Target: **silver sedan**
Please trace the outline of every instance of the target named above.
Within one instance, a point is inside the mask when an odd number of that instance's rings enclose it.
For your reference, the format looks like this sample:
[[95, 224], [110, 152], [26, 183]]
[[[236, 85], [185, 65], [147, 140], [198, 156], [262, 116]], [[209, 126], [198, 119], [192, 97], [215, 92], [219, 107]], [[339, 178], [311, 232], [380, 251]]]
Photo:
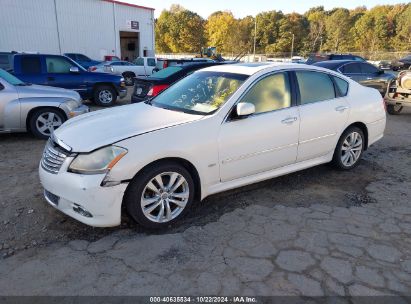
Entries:
[[21, 132], [29, 131], [39, 138], [45, 139], [49, 137], [53, 131], [63, 124], [66, 120], [84, 113], [89, 112], [89, 108], [82, 104], [81, 97], [77, 92], [59, 88], [28, 84], [23, 82], [4, 70], [0, 69], [0, 133]]

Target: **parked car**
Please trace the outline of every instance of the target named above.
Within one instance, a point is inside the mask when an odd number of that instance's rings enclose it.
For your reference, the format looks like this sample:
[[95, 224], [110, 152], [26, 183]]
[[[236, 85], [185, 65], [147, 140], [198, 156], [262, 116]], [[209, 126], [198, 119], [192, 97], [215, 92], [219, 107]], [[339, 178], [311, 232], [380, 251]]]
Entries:
[[89, 99], [101, 106], [110, 106], [114, 104], [118, 97], [122, 98], [126, 96], [127, 90], [124, 79], [122, 77], [105, 73], [95, 73], [89, 72], [68, 57], [57, 55], [33, 54], [14, 54], [13, 61], [12, 73], [18, 78], [25, 82], [58, 87], [74, 90], [78, 92], [83, 99]]
[[398, 60], [399, 66], [398, 65], [398, 70], [400, 69], [404, 70], [406, 69], [410, 69], [411, 65], [411, 55], [409, 55], [407, 56], [402, 58]]
[[391, 70], [393, 67], [392, 62], [387, 60], [381, 60], [380, 62], [379, 60], [377, 67], [381, 70]]
[[135, 103], [144, 101], [158, 95], [161, 92], [177, 81], [183, 78], [189, 74], [197, 70], [214, 65], [219, 64], [212, 62], [194, 62], [190, 61], [183, 64], [168, 67], [157, 72], [147, 77], [139, 77], [135, 79], [134, 90], [131, 100], [131, 103]]
[[181, 65], [194, 62], [216, 62], [216, 61], [209, 58], [189, 58], [175, 59], [161, 58], [157, 58], [156, 61], [156, 66], [153, 70], [153, 72], [156, 72], [166, 68], [170, 66]]
[[306, 64], [313, 64], [317, 62], [333, 60], [351, 60], [355, 61], [366, 62], [367, 61], [363, 58], [359, 56], [350, 54], [317, 54], [311, 56], [307, 59]]
[[138, 65], [125, 61], [113, 61], [111, 62], [104, 62], [100, 64], [90, 68], [90, 71], [97, 72], [102, 72], [114, 74], [122, 76], [125, 80], [126, 86], [132, 86], [134, 83], [134, 77], [139, 76], [146, 76], [152, 74], [152, 68], [146, 66]]
[[119, 61], [122, 60], [118, 57], [114, 55], [107, 55], [105, 56], [104, 57], [104, 61]]
[[389, 84], [387, 93], [385, 99], [387, 106], [387, 112], [392, 115], [397, 115], [401, 113], [404, 107], [411, 107], [411, 70], [404, 70], [399, 73], [397, 78], [392, 80]]
[[[182, 217], [194, 202], [215, 193], [246, 185], [332, 161], [336, 167], [342, 170], [352, 169], [358, 165], [363, 152], [383, 136], [386, 120], [383, 100], [377, 90], [365, 87], [334, 71], [301, 64], [246, 63], [212, 66], [195, 72], [179, 81], [150, 101], [94, 112], [72, 120], [57, 130], [46, 146], [39, 170], [40, 179], [45, 191], [45, 198], [54, 207], [83, 223], [94, 226], [114, 226], [120, 224], [122, 205], [140, 225], [152, 228], [167, 227]], [[57, 150], [61, 157], [56, 160], [52, 152]]]
[[313, 65], [325, 68], [339, 72], [348, 77], [362, 84], [362, 85], [377, 89], [383, 97], [386, 94], [389, 82], [395, 78], [394, 74], [386, 73], [384, 71], [379, 69], [373, 65], [366, 62], [361, 62], [349, 60], [335, 60], [333, 61], [324, 61], [313, 64]]
[[93, 60], [86, 56], [82, 54], [76, 53], [65, 53], [64, 55], [69, 58], [76, 62], [80, 65], [86, 70], [93, 66], [97, 65], [101, 63], [101, 61]]
[[0, 68], [0, 133], [21, 132], [31, 131], [37, 137], [42, 139], [47, 138], [68, 119], [85, 113], [89, 111], [88, 107], [82, 104], [80, 96], [77, 92], [69, 90], [45, 86], [31, 85], [23, 82], [14, 76]]
[[12, 58], [14, 54], [13, 52], [0, 52], [0, 68], [6, 70], [6, 71], [11, 69], [12, 63]]
[[143, 67], [144, 74], [139, 74], [142, 75], [150, 75], [152, 74], [154, 69], [156, 66], [157, 59], [154, 57], [139, 57], [134, 60], [133, 63], [138, 66]]

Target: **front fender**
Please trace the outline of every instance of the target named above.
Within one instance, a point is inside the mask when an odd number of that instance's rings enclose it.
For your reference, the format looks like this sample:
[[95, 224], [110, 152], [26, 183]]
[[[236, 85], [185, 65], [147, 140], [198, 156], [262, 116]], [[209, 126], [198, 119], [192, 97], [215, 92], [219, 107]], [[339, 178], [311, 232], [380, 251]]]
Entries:
[[44, 107], [49, 107], [58, 108], [62, 110], [65, 114], [67, 119], [68, 117], [67, 107], [61, 106], [68, 98], [62, 97], [34, 97], [30, 98], [24, 98], [20, 99], [21, 113], [21, 126], [25, 128], [28, 115], [31, 111], [37, 108]]

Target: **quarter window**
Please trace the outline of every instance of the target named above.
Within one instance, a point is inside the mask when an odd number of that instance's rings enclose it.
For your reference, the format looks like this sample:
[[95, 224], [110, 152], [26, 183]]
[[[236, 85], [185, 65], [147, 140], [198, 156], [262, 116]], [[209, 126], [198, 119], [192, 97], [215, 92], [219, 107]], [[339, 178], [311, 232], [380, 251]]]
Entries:
[[57, 57], [46, 57], [47, 72], [50, 73], [69, 73], [72, 66], [71, 62], [63, 58]]
[[39, 57], [37, 57], [23, 56], [21, 59], [21, 67], [22, 73], [27, 74], [37, 74], [41, 73], [41, 62]]
[[316, 72], [308, 71], [297, 71], [296, 73], [300, 94], [301, 104], [305, 104], [332, 99], [335, 98], [335, 92], [333, 83], [331, 79], [328, 74]]
[[246, 94], [240, 102], [246, 102], [254, 104], [256, 109], [255, 113], [261, 113], [287, 108], [291, 106], [291, 97], [289, 80], [288, 73], [279, 73], [266, 77], [255, 84]]
[[338, 77], [336, 77], [332, 76], [336, 85], [338, 89], [340, 94], [342, 94], [339, 96], [346, 96], [348, 92], [348, 82]]

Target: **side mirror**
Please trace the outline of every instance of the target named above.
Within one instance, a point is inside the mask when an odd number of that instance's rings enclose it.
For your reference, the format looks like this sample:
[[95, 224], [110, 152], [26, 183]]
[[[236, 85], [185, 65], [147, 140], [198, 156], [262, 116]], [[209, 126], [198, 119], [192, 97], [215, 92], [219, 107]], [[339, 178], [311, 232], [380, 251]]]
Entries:
[[80, 71], [78, 67], [70, 67], [70, 73], [79, 73]]
[[254, 104], [245, 102], [241, 102], [236, 105], [236, 112], [238, 117], [245, 117], [255, 113], [255, 108]]

